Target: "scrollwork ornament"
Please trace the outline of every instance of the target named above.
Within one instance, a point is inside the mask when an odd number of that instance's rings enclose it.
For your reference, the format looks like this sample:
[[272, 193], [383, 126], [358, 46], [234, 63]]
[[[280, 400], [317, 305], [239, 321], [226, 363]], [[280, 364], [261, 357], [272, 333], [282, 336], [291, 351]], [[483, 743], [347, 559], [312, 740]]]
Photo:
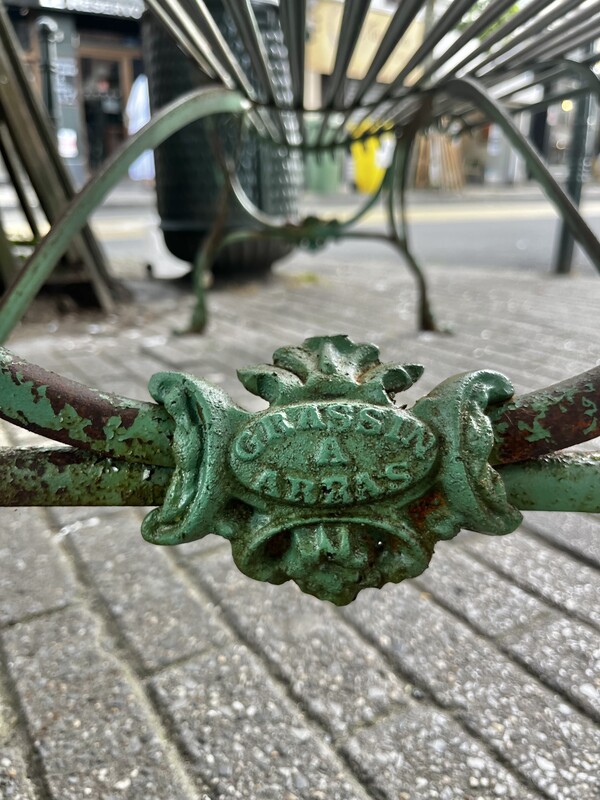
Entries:
[[240, 570], [251, 577], [278, 584], [292, 579], [304, 591], [342, 606], [355, 598], [359, 591], [416, 576], [427, 567], [437, 541], [453, 537], [463, 527], [489, 534], [505, 534], [517, 528], [522, 515], [508, 503], [501, 478], [487, 461], [494, 440], [485, 407], [513, 396], [512, 386], [504, 376], [487, 370], [450, 378], [408, 410], [395, 404], [395, 395], [407, 389], [423, 374], [420, 365], [381, 364], [376, 346], [351, 342], [345, 335], [309, 338], [301, 347], [284, 347], [274, 353], [273, 362], [237, 372], [246, 389], [270, 402], [267, 410], [251, 414], [233, 403], [223, 391], [195, 377], [176, 373], [161, 373], [152, 377], [149, 392], [169, 411], [176, 423], [174, 442], [175, 470], [164, 504], [147, 515], [142, 528], [144, 539], [157, 544], [180, 544], [214, 533], [230, 539], [233, 557]]

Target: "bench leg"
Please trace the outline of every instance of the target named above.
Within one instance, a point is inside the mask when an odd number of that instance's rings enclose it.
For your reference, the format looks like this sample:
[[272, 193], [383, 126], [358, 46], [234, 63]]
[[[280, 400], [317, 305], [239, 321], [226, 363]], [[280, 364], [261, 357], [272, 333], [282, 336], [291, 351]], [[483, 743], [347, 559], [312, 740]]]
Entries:
[[195, 298], [195, 302], [188, 328], [178, 332], [183, 333], [195, 333], [200, 334], [204, 332], [208, 321], [208, 311], [206, 301], [206, 281], [216, 257], [223, 244], [224, 237], [221, 227], [216, 227], [204, 241], [197, 253], [193, 266], [193, 286]]
[[203, 88], [175, 101], [162, 109], [112, 157], [105, 168], [89, 182], [67, 206], [60, 220], [51, 229], [24, 266], [18, 277], [0, 303], [0, 341], [4, 341], [18, 322], [68, 247], [71, 241], [84, 227], [90, 215], [122, 177], [126, 176], [128, 167], [147, 149], [153, 149], [179, 130], [194, 121], [219, 113], [241, 114], [247, 109], [247, 103], [241, 95], [226, 89], [209, 89]]
[[417, 282], [418, 296], [418, 325], [420, 331], [440, 332], [434, 317], [429, 299], [427, 282], [423, 271], [412, 252], [409, 243], [407, 218], [406, 213], [406, 190], [411, 153], [416, 131], [407, 130], [403, 138], [398, 142], [392, 165], [388, 170], [384, 179], [386, 184], [388, 220], [391, 233], [390, 238], [391, 242], [401, 254]]
[[251, 229], [244, 229], [225, 233], [222, 228], [216, 227], [207, 238], [199, 250], [193, 266], [193, 282], [196, 301], [190, 320], [188, 328], [178, 332], [200, 334], [204, 332], [208, 319], [208, 310], [206, 302], [206, 277], [209, 275], [218, 253], [230, 244], [254, 238], [263, 238], [269, 234], [263, 231]]
[[418, 301], [418, 306], [417, 310], [419, 331], [436, 332], [440, 332], [435, 319], [430, 303], [427, 282], [424, 274], [419, 264], [412, 253], [406, 241], [402, 241], [396, 236], [392, 236], [390, 240], [399, 252], [407, 264], [417, 283]]

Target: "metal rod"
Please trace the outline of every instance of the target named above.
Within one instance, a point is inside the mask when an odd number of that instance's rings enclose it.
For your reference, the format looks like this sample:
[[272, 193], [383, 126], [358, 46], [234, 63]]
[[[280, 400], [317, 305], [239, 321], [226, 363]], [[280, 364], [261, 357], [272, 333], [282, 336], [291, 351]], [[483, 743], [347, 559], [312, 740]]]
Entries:
[[492, 463], [513, 463], [527, 460], [596, 438], [600, 435], [600, 366], [564, 381], [511, 400], [499, 406], [487, 408], [495, 432], [496, 444], [490, 458]]
[[[475, 68], [478, 76], [480, 70], [521, 43], [545, 30], [557, 19], [563, 18], [567, 13], [581, 4], [581, 0], [568, 0], [539, 17], [535, 17], [538, 11], [543, 10], [548, 5], [547, 0], [536, 0], [515, 14], [506, 24], [489, 36], [471, 56], [466, 62], [462, 62], [457, 66], [455, 71], [462, 69], [468, 62], [487, 50], [496, 43], [503, 40], [514, 30], [519, 30], [519, 33], [498, 49], [492, 53]], [[533, 23], [525, 25], [528, 20], [533, 18]]]
[[172, 466], [171, 443], [174, 424], [167, 412], [160, 406], [98, 391], [29, 363], [4, 348], [0, 348], [0, 395], [2, 402], [0, 418], [61, 443], [127, 460]]
[[455, 0], [429, 32], [421, 45], [382, 94], [380, 98], [382, 100], [388, 97], [404, 83], [405, 78], [431, 54], [438, 43], [443, 39], [445, 35], [453, 29], [468, 10], [475, 4], [476, 0]]
[[553, 33], [552, 37], [541, 40], [530, 46], [525, 48], [515, 57], [511, 58], [511, 66], [518, 68], [540, 60], [549, 60], [564, 53], [577, 49], [580, 45], [595, 41], [600, 31], [600, 8], [594, 16], [589, 18], [581, 25], [574, 29], [567, 28], [560, 34]]
[[158, 0], [146, 0], [146, 4], [151, 12], [164, 27], [182, 49], [200, 68], [209, 78], [219, 78], [227, 88], [234, 88], [235, 84], [223, 66], [214, 57], [210, 50], [206, 47], [207, 43], [205, 39], [199, 32], [184, 8], [176, 15], [172, 13], [171, 5], [165, 5]]
[[289, 61], [294, 109], [302, 109], [304, 100], [304, 74], [305, 52], [306, 18], [306, 0], [280, 0], [279, 5], [280, 18]]
[[250, 0], [223, 0], [223, 4], [231, 16], [247, 52], [263, 95], [262, 102], [280, 106], [274, 86], [272, 73], [267, 52], [251, 5]]
[[[520, 29], [540, 11], [544, 10], [548, 4], [548, 0], [535, 0], [519, 11], [496, 30], [484, 39], [479, 46], [471, 53], [467, 54], [461, 62], [455, 66], [447, 76], [455, 75], [467, 66], [471, 67], [466, 74], [473, 74], [473, 62], [497, 43], [505, 39], [515, 30]], [[507, 52], [516, 37], [512, 38], [508, 44], [496, 51], [493, 55], [489, 56], [490, 61], [496, 57], [495, 53]], [[580, 4], [582, 0], [570, 0], [565, 5], [574, 7]]]
[[572, 511], [592, 513], [600, 513], [600, 453], [569, 453], [547, 456], [520, 464], [500, 467], [499, 472], [503, 480], [509, 502], [521, 510]]
[[417, 14], [425, 4], [425, 0], [404, 0], [398, 7], [388, 27], [369, 67], [366, 74], [360, 81], [355, 95], [352, 100], [352, 106], [356, 107], [364, 97], [367, 91], [373, 86], [379, 73], [414, 20]]
[[334, 68], [331, 75], [323, 108], [328, 109], [333, 107], [340, 108], [344, 107], [343, 101], [347, 70], [355, 50], [370, 4], [370, 0], [348, 0], [344, 5], [343, 13]]
[[5, 507], [32, 506], [153, 506], [162, 505], [174, 471], [168, 467], [126, 462], [70, 448], [36, 448], [0, 449], [0, 481], [3, 487], [0, 496], [0, 505]]
[[[564, 39], [556, 39], [553, 44], [540, 51], [536, 50], [533, 56], [536, 60], [542, 57], [545, 59], [552, 59], [576, 50], [581, 47], [595, 42], [600, 34], [600, 15], [588, 26], [582, 26], [578, 35], [574, 34]], [[517, 65], [524, 64], [526, 67], [529, 62], [529, 58], [522, 60]]]
[[459, 36], [457, 40], [446, 49], [443, 55], [428, 66], [417, 82], [415, 86], [422, 86], [430, 76], [436, 72], [467, 44], [475, 39], [480, 32], [484, 30], [497, 19], [514, 4], [514, 0], [499, 0], [498, 2], [490, 4], [466, 30]]

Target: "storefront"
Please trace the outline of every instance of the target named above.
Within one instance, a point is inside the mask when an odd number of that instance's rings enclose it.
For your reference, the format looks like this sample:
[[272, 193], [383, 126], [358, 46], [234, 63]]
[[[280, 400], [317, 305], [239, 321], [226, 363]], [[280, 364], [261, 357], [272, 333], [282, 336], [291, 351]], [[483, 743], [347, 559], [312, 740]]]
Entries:
[[118, 146], [126, 136], [125, 106], [134, 80], [143, 70], [141, 53], [140, 18], [144, 8], [142, 0], [13, 0], [6, 6], [38, 88], [42, 94], [44, 63], [44, 37], [48, 37], [52, 78], [51, 82], [54, 106], [53, 112], [59, 148], [77, 183], [81, 183], [89, 172], [99, 166]]

